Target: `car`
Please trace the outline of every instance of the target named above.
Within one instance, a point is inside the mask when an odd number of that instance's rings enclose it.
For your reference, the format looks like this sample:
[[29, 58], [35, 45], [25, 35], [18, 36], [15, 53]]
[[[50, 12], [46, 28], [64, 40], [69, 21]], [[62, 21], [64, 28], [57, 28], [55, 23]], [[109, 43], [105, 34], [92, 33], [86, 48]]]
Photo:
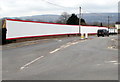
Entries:
[[109, 36], [109, 31], [105, 29], [99, 29], [97, 32], [97, 36], [99, 37], [100, 36], [104, 37], [105, 36]]

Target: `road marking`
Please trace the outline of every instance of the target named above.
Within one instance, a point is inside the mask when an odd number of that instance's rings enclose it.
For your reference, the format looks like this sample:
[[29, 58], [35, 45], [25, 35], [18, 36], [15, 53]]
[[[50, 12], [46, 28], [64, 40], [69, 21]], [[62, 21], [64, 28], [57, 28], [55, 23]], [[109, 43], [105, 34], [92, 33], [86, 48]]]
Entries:
[[63, 40], [58, 40], [60, 42]]
[[113, 41], [118, 41], [115, 39], [110, 39]]
[[100, 66], [102, 64], [97, 64], [97, 66]]
[[56, 49], [50, 52], [50, 54], [57, 52], [57, 51], [61, 49], [59, 48], [57, 49]]
[[114, 39], [110, 39], [113, 41], [114, 41]]
[[79, 43], [80, 42], [85, 42], [87, 40], [81, 41], [79, 41], [75, 40], [77, 41], [74, 40], [73, 42], [69, 42], [64, 45], [63, 45], [56, 49], [48, 53], [52, 54], [62, 49], [64, 49], [68, 47]]
[[117, 63], [119, 61], [105, 61], [105, 63]]
[[22, 70], [30, 65], [40, 59], [44, 57], [45, 56], [41, 56], [32, 61], [24, 65], [19, 69]]
[[111, 63], [117, 63], [117, 61], [108, 61]]
[[111, 47], [107, 47], [110, 49], [113, 49], [112, 45]]
[[117, 62], [119, 61], [105, 61], [105, 63], [110, 63], [116, 65], [120, 64], [120, 63]]
[[108, 49], [117, 50], [119, 50], [114, 47], [116, 46], [110, 46], [112, 47], [108, 47]]
[[119, 65], [120, 63], [114, 63], [115, 65]]

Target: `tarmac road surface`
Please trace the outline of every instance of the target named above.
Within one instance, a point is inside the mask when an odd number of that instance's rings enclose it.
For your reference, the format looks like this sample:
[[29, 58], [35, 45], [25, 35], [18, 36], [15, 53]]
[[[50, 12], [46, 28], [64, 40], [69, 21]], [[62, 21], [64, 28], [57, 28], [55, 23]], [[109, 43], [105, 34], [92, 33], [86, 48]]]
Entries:
[[102, 37], [95, 37], [95, 36], [85, 40], [80, 40], [80, 37], [73, 37], [59, 38], [51, 39], [39, 40], [32, 42], [13, 43], [11, 44], [5, 45], [3, 46], [2, 59], [2, 79], [5, 80], [118, 80], [118, 49], [114, 48], [112, 44], [111, 46], [111, 41], [115, 40], [118, 36]]

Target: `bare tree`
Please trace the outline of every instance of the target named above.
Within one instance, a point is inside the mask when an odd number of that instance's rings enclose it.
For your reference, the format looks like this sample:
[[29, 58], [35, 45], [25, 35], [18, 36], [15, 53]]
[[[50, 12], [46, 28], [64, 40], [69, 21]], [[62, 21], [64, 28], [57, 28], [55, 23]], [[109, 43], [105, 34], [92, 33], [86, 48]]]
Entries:
[[67, 12], [63, 12], [60, 17], [58, 21], [57, 22], [57, 23], [61, 23], [66, 24], [67, 21], [70, 16]]

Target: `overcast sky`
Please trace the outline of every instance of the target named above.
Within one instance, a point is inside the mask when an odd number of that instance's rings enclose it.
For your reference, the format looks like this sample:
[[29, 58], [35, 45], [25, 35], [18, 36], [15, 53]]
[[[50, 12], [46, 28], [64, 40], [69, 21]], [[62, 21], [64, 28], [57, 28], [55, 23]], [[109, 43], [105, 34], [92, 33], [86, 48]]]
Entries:
[[51, 14], [59, 14], [59, 15], [63, 12], [68, 12], [69, 14], [74, 13], [78, 13], [79, 11], [78, 9], [80, 5], [82, 8], [82, 12], [86, 12], [91, 13], [91, 12], [98, 13], [113, 12], [117, 12], [118, 10], [118, 1], [120, 0], [0, 0], [0, 17], [10, 17], [29, 16], [34, 15]]

